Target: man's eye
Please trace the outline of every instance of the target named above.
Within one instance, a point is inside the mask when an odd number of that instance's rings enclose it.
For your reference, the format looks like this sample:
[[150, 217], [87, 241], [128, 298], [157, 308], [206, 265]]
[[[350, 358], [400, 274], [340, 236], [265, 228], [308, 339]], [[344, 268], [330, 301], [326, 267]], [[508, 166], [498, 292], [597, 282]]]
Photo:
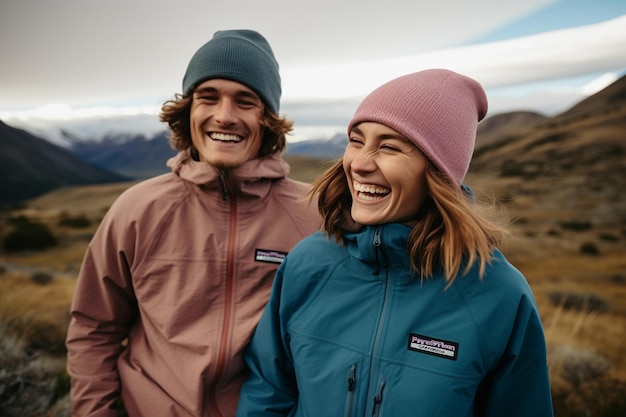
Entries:
[[252, 97], [243, 96], [238, 98], [236, 102], [240, 106], [248, 108], [256, 107], [260, 107], [261, 105], [261, 101], [253, 97]]

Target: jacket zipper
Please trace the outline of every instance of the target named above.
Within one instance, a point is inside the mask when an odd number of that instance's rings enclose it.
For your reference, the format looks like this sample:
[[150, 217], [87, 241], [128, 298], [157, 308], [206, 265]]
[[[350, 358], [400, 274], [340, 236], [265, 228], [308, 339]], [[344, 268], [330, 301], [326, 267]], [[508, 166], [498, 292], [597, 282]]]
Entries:
[[377, 276], [380, 275], [381, 269], [381, 256], [382, 258], [382, 267], [385, 268], [387, 267], [387, 263], [385, 255], [382, 249], [382, 241], [381, 239], [382, 229], [380, 226], [375, 229], [374, 235], [373, 244], [375, 248], [375, 258], [376, 268], [373, 274]]
[[344, 414], [345, 417], [350, 417], [352, 414], [352, 409], [353, 401], [355, 393], [356, 377], [356, 364], [352, 364], [349, 369], [348, 376], [348, 385], [346, 403]]
[[386, 382], [384, 378], [379, 382], [379, 383], [377, 391], [374, 398], [374, 404], [372, 414], [373, 417], [380, 417], [380, 406], [382, 402], [383, 396], [383, 391]]
[[[234, 277], [235, 245], [236, 239], [237, 217], [237, 203], [235, 197], [230, 200], [230, 224], [227, 259], [227, 272], [225, 286], [225, 301], [223, 322], [221, 336], [219, 340], [219, 346], [218, 353], [213, 380], [210, 382], [208, 395], [209, 399], [209, 407], [212, 411], [210, 416], [223, 417], [218, 407], [217, 388], [225, 367], [230, 338], [230, 331], [232, 315]], [[220, 173], [220, 179], [222, 186], [223, 194], [222, 196], [224, 201], [229, 200], [229, 190], [222, 171]]]
[[229, 191], [226, 179], [225, 178], [225, 172], [221, 169], [219, 173], [219, 178], [222, 191], [222, 199], [223, 201], [227, 201], [229, 197]]
[[[383, 284], [385, 285], [383, 303], [379, 317], [372, 350], [372, 362], [370, 368], [370, 378], [374, 375], [379, 375], [379, 361], [375, 358], [379, 349], [382, 333], [385, 327], [385, 321], [389, 304], [389, 300], [391, 292], [390, 277], [388, 270]], [[382, 227], [378, 226], [375, 231], [373, 242], [375, 248], [376, 254], [377, 271], [376, 275], [380, 274], [381, 268], [381, 260], [378, 255], [379, 253], [382, 258], [382, 267], [386, 269], [388, 265], [385, 254], [382, 248]], [[374, 399], [372, 414], [374, 416], [378, 416], [380, 407], [382, 400], [382, 392], [385, 385], [385, 381], [383, 377], [379, 383]]]

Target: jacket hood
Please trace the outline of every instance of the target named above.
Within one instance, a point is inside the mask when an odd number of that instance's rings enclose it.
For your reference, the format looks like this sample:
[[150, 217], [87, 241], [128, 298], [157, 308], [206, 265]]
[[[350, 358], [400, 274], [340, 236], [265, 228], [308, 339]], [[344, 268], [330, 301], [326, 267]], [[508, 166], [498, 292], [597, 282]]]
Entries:
[[[275, 153], [267, 157], [248, 161], [228, 172], [230, 185], [243, 194], [258, 195], [264, 193], [258, 187], [269, 182], [261, 180], [274, 180], [286, 178], [290, 171], [290, 167], [287, 162], [282, 159], [279, 153]], [[220, 184], [220, 170], [210, 164], [194, 160], [188, 150], [180, 152], [166, 162], [174, 174], [187, 181], [210, 188], [217, 188]]]

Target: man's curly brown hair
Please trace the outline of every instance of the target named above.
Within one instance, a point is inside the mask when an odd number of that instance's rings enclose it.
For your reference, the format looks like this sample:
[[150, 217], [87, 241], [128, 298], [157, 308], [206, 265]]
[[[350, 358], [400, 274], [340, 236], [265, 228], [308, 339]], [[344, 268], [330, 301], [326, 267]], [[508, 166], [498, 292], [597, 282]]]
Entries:
[[[193, 97], [193, 91], [190, 95], [184, 96], [180, 94], [176, 94], [175, 98], [167, 101], [163, 105], [159, 117], [160, 121], [167, 123], [171, 132], [170, 143], [173, 148], [182, 151], [193, 147], [190, 124], [190, 114]], [[284, 151], [286, 144], [286, 135], [293, 130], [293, 121], [288, 120], [284, 117], [275, 114], [268, 109], [267, 106], [263, 106], [263, 113], [261, 119], [261, 125], [264, 127], [263, 132], [263, 142], [259, 151], [258, 157], [262, 158], [275, 153]]]

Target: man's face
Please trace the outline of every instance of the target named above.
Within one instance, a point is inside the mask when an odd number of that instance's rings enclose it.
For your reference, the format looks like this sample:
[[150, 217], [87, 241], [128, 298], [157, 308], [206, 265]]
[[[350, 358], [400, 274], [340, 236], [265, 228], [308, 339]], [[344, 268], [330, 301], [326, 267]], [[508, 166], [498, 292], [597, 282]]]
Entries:
[[237, 82], [223, 79], [211, 79], [200, 84], [193, 93], [190, 117], [191, 136], [193, 144], [198, 152], [200, 160], [219, 168], [231, 169], [257, 157], [262, 143], [263, 135], [263, 128], [261, 122], [264, 106], [259, 96], [252, 90], [244, 85]]

